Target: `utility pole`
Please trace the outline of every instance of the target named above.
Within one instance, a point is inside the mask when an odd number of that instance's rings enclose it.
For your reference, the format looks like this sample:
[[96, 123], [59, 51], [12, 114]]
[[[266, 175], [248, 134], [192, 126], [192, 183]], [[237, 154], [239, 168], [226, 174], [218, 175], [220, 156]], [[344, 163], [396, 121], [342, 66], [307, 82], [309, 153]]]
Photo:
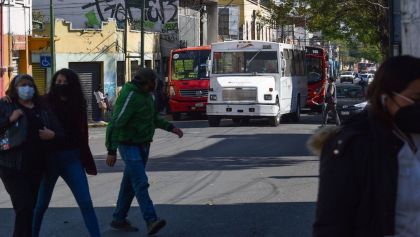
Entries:
[[141, 11], [142, 9], [141, 16], [141, 68], [144, 68], [145, 66], [145, 61], [144, 44], [145, 33], [144, 30], [144, 26], [145, 16], [144, 18], [145, 10], [145, 0], [142, 0], [142, 6]]
[[128, 5], [126, 0], [124, 9], [125, 13], [124, 28], [124, 40], [123, 44], [124, 52], [124, 71], [123, 69], [124, 75], [124, 81], [128, 81], [129, 80], [128, 75], [128, 49], [127, 51], [128, 43], [128, 32], [129, 24], [128, 9]]
[[50, 47], [51, 53], [50, 51], [51, 57], [51, 74], [54, 74], [56, 69], [55, 56], [55, 43], [54, 39], [55, 33], [55, 24], [54, 7], [53, 0], [50, 0]]

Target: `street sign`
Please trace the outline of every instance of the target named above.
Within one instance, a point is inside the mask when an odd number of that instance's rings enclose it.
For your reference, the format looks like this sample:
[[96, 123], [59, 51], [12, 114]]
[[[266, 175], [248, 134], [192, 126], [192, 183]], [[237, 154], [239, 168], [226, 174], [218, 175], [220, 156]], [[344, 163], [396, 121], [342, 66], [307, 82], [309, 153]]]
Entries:
[[50, 68], [51, 66], [51, 56], [40, 56], [40, 64], [42, 68]]

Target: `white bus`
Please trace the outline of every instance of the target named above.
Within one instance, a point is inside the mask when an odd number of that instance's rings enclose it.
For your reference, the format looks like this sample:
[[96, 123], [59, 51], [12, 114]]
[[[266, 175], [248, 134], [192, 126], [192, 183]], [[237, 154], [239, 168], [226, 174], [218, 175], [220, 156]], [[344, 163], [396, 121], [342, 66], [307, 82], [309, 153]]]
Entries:
[[237, 124], [241, 119], [268, 118], [270, 126], [279, 126], [282, 116], [286, 115], [295, 122], [299, 121], [301, 108], [305, 106], [307, 95], [307, 79], [305, 71], [305, 48], [300, 46], [260, 41], [230, 41], [212, 44], [211, 53], [211, 65], [210, 84], [207, 109], [208, 120], [211, 127], [218, 127], [222, 118], [230, 118]]

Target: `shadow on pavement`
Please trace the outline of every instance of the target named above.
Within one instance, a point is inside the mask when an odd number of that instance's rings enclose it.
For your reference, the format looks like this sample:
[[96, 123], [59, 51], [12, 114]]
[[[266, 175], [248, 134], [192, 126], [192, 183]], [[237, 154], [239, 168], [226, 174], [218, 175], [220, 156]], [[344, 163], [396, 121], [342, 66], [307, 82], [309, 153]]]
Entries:
[[[230, 119], [223, 119], [219, 127], [270, 127], [266, 119], [253, 119], [249, 121], [249, 123], [244, 124], [240, 125], [236, 124]], [[207, 119], [203, 119], [201, 120], [190, 120], [174, 121], [170, 121], [180, 128], [205, 128], [209, 127]], [[300, 121], [297, 123], [287, 122], [283, 122], [279, 126], [285, 125], [296, 124], [317, 125], [322, 123], [321, 115], [316, 114], [314, 115], [306, 115], [302, 116]]]
[[[311, 162], [316, 160], [307, 158], [312, 155], [304, 145], [312, 134], [256, 134], [254, 135], [217, 135], [209, 137], [212, 139], [221, 139], [214, 144], [199, 150], [189, 150], [167, 157], [158, 157], [150, 159], [147, 167], [148, 171], [186, 171], [219, 170], [235, 170], [252, 169], [295, 165], [302, 162]], [[121, 172], [123, 169], [123, 162], [117, 162], [117, 166], [112, 168], [107, 167], [104, 160], [105, 156], [97, 156], [95, 159], [99, 173], [116, 172]]]
[[319, 176], [272, 176], [267, 178], [276, 179], [297, 179], [304, 178], [302, 179], [313, 178], [317, 178], [318, 180]]
[[[259, 203], [224, 205], [156, 205], [157, 213], [168, 221], [168, 226], [159, 233], [158, 237], [284, 237], [311, 237], [311, 227], [314, 217], [315, 203], [303, 202], [301, 203]], [[80, 212], [78, 208], [49, 208], [46, 214], [42, 229], [41, 236], [54, 237], [76, 237], [88, 236]], [[129, 237], [146, 236], [145, 226], [141, 218], [139, 208], [132, 207], [129, 218], [132, 223], [140, 228], [140, 232], [134, 233], [122, 233], [111, 230], [108, 225], [111, 222], [113, 207], [97, 207], [96, 211], [100, 224], [103, 237], [113, 237], [122, 236]], [[0, 236], [11, 236], [13, 225], [13, 211], [9, 209], [0, 209]]]

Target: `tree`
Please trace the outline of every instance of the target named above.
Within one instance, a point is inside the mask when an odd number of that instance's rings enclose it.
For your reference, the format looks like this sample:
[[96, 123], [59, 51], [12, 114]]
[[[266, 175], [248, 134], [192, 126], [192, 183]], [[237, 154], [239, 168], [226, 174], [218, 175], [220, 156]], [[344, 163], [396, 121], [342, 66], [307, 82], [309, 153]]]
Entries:
[[325, 37], [332, 39], [339, 39], [344, 40], [350, 43], [356, 42], [361, 44], [365, 47], [362, 52], [366, 55], [371, 56], [382, 54], [382, 57], [387, 57], [389, 50], [389, 25], [388, 0], [307, 0], [311, 7], [308, 10], [308, 22], [310, 30], [321, 30]]
[[290, 20], [291, 16], [305, 17], [305, 19], [310, 31], [314, 32], [321, 31], [325, 40], [345, 42], [346, 46], [357, 45], [361, 48], [361, 54], [377, 60], [387, 56], [389, 51], [389, 15], [388, 0], [284, 0], [277, 4], [272, 3], [270, 7], [271, 15], [263, 22], [270, 23], [274, 23], [278, 26], [291, 24]]
[[32, 16], [32, 20], [40, 23], [44, 23], [46, 22], [45, 15], [40, 11], [33, 11]]

